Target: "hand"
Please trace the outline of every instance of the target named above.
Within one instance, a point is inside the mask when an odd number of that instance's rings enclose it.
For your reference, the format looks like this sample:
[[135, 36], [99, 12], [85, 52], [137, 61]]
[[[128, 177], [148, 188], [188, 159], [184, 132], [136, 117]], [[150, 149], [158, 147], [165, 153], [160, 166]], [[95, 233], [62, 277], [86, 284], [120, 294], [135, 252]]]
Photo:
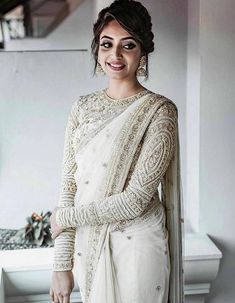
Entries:
[[53, 240], [61, 233], [64, 229], [58, 226], [56, 222], [56, 212], [59, 208], [60, 207], [56, 207], [53, 211], [50, 217], [51, 232], [51, 236]]
[[50, 295], [52, 302], [57, 303], [69, 303], [70, 301], [70, 295], [74, 287], [74, 279], [73, 274], [71, 270], [67, 270], [69, 271], [54, 271], [52, 274], [52, 283], [50, 289]]

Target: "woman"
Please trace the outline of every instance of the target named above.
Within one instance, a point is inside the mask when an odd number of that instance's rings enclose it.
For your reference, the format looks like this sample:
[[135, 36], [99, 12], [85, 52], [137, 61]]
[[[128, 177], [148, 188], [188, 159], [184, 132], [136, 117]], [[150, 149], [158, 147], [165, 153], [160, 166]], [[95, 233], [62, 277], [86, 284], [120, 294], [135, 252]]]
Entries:
[[69, 302], [69, 297], [74, 285], [73, 276], [77, 279], [83, 303], [130, 303], [134, 302], [157, 303], [183, 303], [182, 255], [179, 168], [179, 158], [177, 108], [173, 102], [164, 96], [151, 92], [139, 83], [137, 76], [148, 76], [148, 55], [154, 49], [151, 19], [145, 7], [137, 1], [119, 1], [114, 2], [99, 13], [98, 19], [94, 26], [94, 36], [92, 47], [96, 70], [106, 74], [109, 79], [108, 88], [82, 97], [73, 105], [66, 131], [61, 197], [59, 205], [54, 211], [51, 217], [52, 236], [55, 240], [55, 251], [52, 283], [50, 291], [53, 302]]

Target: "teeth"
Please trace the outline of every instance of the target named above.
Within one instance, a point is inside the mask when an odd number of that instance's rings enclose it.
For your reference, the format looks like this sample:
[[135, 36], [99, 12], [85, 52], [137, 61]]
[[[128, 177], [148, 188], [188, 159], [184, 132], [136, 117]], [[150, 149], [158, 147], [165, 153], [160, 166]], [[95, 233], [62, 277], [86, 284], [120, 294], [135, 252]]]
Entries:
[[112, 67], [118, 67], [116, 68], [120, 67], [123, 67], [124, 65], [110, 64]]

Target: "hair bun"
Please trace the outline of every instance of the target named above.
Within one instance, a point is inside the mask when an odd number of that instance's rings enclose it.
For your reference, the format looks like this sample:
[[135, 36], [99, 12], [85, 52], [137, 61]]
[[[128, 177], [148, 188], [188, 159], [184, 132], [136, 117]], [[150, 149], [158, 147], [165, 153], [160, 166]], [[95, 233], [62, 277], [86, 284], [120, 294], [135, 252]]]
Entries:
[[154, 35], [152, 31], [152, 26], [151, 17], [146, 9], [140, 2], [132, 0], [115, 0], [110, 6], [106, 7], [99, 12], [97, 20], [93, 27], [94, 38], [92, 42], [92, 51], [97, 64], [98, 53], [99, 47], [99, 38], [101, 33], [103, 29], [110, 21], [115, 20], [131, 35], [140, 43], [141, 47], [142, 54], [146, 54], [146, 59], [148, 59], [147, 55], [154, 51], [154, 40], [153, 42]]

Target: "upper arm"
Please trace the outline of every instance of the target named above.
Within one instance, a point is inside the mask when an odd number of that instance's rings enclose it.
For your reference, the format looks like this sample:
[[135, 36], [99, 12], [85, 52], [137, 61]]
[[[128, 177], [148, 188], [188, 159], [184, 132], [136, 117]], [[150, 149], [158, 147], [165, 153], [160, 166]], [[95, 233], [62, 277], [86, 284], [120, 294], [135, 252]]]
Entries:
[[143, 142], [138, 159], [129, 182], [129, 186], [137, 190], [147, 197], [151, 197], [157, 189], [159, 183], [166, 171], [172, 158], [176, 143], [177, 122], [178, 116], [176, 106], [170, 102], [165, 102], [155, 113], [143, 137]]
[[59, 205], [64, 207], [73, 205], [73, 199], [77, 189], [75, 180], [74, 175], [77, 169], [77, 165], [75, 159], [74, 136], [76, 130], [79, 125], [79, 105], [77, 100], [73, 105], [69, 115], [66, 127], [64, 144], [64, 148], [62, 166], [62, 172], [61, 189]]

